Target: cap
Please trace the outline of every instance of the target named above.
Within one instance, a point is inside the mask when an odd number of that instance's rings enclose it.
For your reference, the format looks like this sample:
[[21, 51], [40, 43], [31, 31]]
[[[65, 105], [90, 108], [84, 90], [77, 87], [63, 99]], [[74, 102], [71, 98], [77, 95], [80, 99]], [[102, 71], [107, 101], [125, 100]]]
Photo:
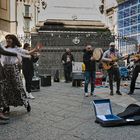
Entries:
[[112, 42], [111, 41], [110, 46], [115, 46], [115, 44], [116, 43]]

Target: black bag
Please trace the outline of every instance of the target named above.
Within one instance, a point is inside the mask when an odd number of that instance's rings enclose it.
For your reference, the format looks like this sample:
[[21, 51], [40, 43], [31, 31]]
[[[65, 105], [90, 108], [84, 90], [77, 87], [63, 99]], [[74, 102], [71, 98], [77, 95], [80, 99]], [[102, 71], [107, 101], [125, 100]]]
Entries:
[[140, 123], [140, 106], [136, 104], [130, 104], [124, 111], [118, 114], [118, 116], [124, 119], [126, 124], [131, 125], [139, 125]]
[[59, 74], [59, 70], [56, 70], [56, 72], [54, 76], [54, 82], [60, 82]]

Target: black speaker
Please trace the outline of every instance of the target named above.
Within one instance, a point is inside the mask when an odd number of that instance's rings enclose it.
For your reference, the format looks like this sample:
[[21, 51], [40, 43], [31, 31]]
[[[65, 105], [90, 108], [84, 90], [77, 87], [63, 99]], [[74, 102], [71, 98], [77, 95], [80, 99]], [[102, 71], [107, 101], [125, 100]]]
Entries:
[[51, 75], [40, 75], [41, 81], [41, 86], [51, 86]]
[[39, 91], [40, 89], [40, 78], [38, 77], [33, 77], [32, 81], [31, 90], [34, 91]]

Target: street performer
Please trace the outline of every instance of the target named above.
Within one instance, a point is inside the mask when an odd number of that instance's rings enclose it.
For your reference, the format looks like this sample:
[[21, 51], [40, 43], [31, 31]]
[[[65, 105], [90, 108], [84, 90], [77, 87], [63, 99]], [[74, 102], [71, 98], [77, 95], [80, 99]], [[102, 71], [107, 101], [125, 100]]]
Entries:
[[131, 95], [134, 93], [136, 80], [138, 76], [138, 75], [140, 72], [140, 43], [138, 46], [138, 50], [136, 55], [133, 59], [134, 63], [134, 67], [132, 77], [131, 79], [130, 90], [128, 94]]
[[111, 68], [107, 70], [109, 78], [110, 94], [111, 95], [115, 94], [113, 92], [113, 80], [115, 77], [117, 89], [116, 91], [116, 94], [121, 95], [122, 95], [120, 91], [120, 78], [121, 80], [120, 76], [119, 67], [117, 62], [115, 60], [113, 63], [113, 59], [116, 58], [121, 58], [122, 56], [120, 55], [118, 50], [116, 49], [115, 48], [115, 43], [113, 42], [111, 42], [109, 46], [109, 49], [108, 50], [104, 52], [102, 59], [102, 61], [107, 63], [111, 63], [113, 64], [109, 67]]

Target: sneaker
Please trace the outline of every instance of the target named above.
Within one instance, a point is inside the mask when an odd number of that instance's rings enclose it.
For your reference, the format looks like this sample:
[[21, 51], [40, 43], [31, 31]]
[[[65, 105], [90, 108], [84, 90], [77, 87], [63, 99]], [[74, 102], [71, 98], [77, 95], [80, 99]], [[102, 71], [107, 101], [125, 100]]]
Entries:
[[93, 97], [96, 97], [95, 93], [94, 95], [93, 93]]
[[92, 93], [91, 91], [90, 96], [94, 96], [95, 97], [96, 96], [93, 91]]
[[85, 93], [85, 97], [88, 97], [89, 96], [88, 93]]
[[121, 95], [122, 95], [120, 91], [116, 91], [116, 94]]
[[30, 99], [35, 99], [35, 97], [30, 93], [29, 92], [27, 97]]

